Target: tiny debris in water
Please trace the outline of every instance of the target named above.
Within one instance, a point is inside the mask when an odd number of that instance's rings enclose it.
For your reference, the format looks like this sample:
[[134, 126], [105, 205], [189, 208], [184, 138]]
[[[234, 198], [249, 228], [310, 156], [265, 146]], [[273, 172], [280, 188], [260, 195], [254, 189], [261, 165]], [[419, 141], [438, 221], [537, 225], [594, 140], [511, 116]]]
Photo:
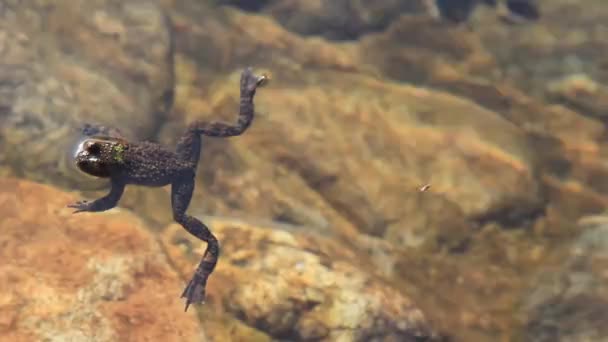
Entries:
[[430, 189], [431, 185], [429, 184], [425, 184], [425, 185], [419, 188], [420, 193], [421, 192], [425, 192]]

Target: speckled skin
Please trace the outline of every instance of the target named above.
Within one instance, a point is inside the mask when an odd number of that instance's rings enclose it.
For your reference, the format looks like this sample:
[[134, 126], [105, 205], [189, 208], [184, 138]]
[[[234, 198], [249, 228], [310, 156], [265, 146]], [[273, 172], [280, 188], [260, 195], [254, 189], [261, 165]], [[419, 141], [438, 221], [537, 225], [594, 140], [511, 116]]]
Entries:
[[199, 220], [186, 214], [195, 186], [195, 176], [201, 148], [201, 135], [216, 137], [227, 137], [240, 135], [249, 127], [254, 117], [254, 105], [253, 101], [256, 89], [267, 81], [267, 77], [254, 75], [249, 67], [242, 72], [240, 84], [240, 109], [238, 121], [234, 126], [219, 122], [192, 122], [178, 143], [175, 151], [171, 151], [158, 144], [150, 142], [129, 142], [118, 129], [103, 126], [87, 124], [83, 126], [83, 133], [87, 138], [81, 144], [75, 156], [75, 162], [79, 169], [96, 177], [109, 178], [111, 182], [111, 190], [107, 195], [93, 201], [81, 201], [67, 206], [76, 209], [74, 213], [85, 212], [98, 212], [107, 210], [116, 206], [123, 193], [125, 186], [129, 184], [155, 187], [171, 185], [171, 200], [174, 220], [180, 224], [189, 232], [207, 243], [207, 248], [192, 278], [182, 294], [186, 299], [186, 312], [190, 303], [203, 303], [207, 278], [213, 272], [219, 256], [219, 243], [209, 229]]

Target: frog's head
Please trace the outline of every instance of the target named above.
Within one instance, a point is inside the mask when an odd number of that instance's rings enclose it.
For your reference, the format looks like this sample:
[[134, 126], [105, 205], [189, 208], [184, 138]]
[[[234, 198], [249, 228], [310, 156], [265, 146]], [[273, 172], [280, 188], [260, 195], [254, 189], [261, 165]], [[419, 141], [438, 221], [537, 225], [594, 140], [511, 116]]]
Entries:
[[75, 151], [74, 158], [76, 165], [80, 170], [88, 174], [96, 177], [107, 178], [111, 176], [113, 170], [117, 170], [124, 161], [124, 154], [128, 147], [125, 143], [115, 139], [100, 137], [88, 137], [80, 143]]

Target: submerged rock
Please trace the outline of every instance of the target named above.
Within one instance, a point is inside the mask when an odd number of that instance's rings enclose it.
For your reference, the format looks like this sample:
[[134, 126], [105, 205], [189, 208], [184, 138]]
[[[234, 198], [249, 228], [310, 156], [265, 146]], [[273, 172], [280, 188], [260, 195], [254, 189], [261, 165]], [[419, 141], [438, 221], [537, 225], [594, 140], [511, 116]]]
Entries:
[[166, 100], [171, 97], [173, 81], [168, 26], [159, 7], [148, 1], [122, 1], [109, 0], [103, 1], [4, 2], [0, 11], [0, 125], [0, 162], [8, 164], [18, 176], [64, 184], [70, 181], [83, 181], [65, 163], [79, 135], [79, 127], [85, 122], [91, 121], [119, 126], [127, 134], [141, 138], [154, 136], [160, 121], [165, 117]]
[[537, 20], [540, 16], [540, 10], [536, 0], [425, 0], [429, 3], [433, 3], [436, 8], [435, 12], [442, 18], [456, 22], [462, 22], [469, 19], [478, 4], [484, 4], [493, 7], [497, 7], [504, 19], [513, 22], [521, 20]]
[[[208, 311], [225, 311], [249, 325], [265, 332], [274, 339], [330, 341], [437, 341], [440, 337], [412, 298], [390, 286], [375, 274], [363, 258], [359, 258], [348, 248], [334, 240], [299, 232], [275, 225], [253, 225], [240, 221], [217, 218], [208, 218], [204, 221], [212, 227], [222, 245], [222, 257], [208, 284], [208, 306], [200, 308], [204, 317]], [[164, 231], [162, 239], [173, 263], [182, 272], [184, 279], [190, 276], [192, 263], [197, 262], [205, 247], [203, 243], [193, 238], [175, 224]]]
[[[278, 269], [256, 263], [239, 265], [238, 250], [228, 242], [228, 263], [218, 267], [215, 295], [201, 311], [207, 335], [220, 341], [255, 335], [262, 342], [290, 333], [312, 336], [353, 333], [374, 334], [397, 315], [380, 313], [378, 302], [402, 313], [412, 297], [428, 319], [438, 320], [455, 339], [477, 341], [509, 340], [514, 334], [516, 304], [551, 250], [558, 249], [579, 229], [570, 223], [584, 214], [600, 213], [608, 204], [605, 126], [598, 118], [603, 104], [594, 97], [560, 98], [560, 106], [546, 102], [547, 81], [571, 74], [587, 74], [595, 80], [601, 95], [608, 80], [604, 61], [606, 7], [603, 0], [590, 0], [587, 6], [568, 0], [543, 1], [542, 21], [526, 26], [498, 25], [494, 10], [478, 6], [481, 15], [470, 16], [470, 25], [454, 25], [417, 16], [385, 14], [382, 3], [413, 7], [415, 2], [361, 2], [357, 13], [379, 13], [379, 21], [391, 17], [386, 30], [374, 34], [376, 18], [353, 15], [346, 32], [366, 35], [359, 41], [335, 42], [317, 37], [303, 37], [286, 29], [272, 17], [243, 12], [233, 7], [212, 7], [208, 1], [179, 0], [164, 2], [173, 12], [177, 42], [177, 108], [165, 119], [150, 109], [169, 84], [166, 32], [161, 28], [161, 14], [155, 7], [142, 19], [128, 9], [148, 9], [145, 1], [81, 3], [83, 16], [61, 1], [40, 9], [45, 2], [2, 2], [6, 48], [2, 49], [18, 67], [0, 68], [0, 161], [20, 176], [66, 183], [55, 166], [66, 134], [62, 119], [74, 124], [85, 118], [103, 118], [108, 125], [120, 125], [132, 138], [155, 137], [172, 147], [187, 123], [197, 119], [233, 121], [238, 103], [238, 73], [246, 64], [271, 71], [274, 80], [256, 99], [258, 115], [248, 133], [233, 139], [205, 139], [192, 209], [207, 214], [244, 218], [237, 231], [268, 229], [258, 219], [291, 224], [326, 236], [334, 251], [327, 254], [351, 260], [336, 270], [344, 274], [363, 263], [391, 280], [390, 288], [361, 285], [362, 277], [377, 285], [380, 278], [366, 270], [354, 272], [357, 282], [344, 293], [362, 292], [380, 323], [367, 325], [368, 316], [357, 315], [342, 332], [335, 320], [318, 318], [316, 308], [328, 309], [280, 282], [284, 268], [289, 285], [300, 285], [290, 266], [298, 263], [277, 247], [268, 255], [263, 245], [242, 249]], [[130, 189], [121, 204], [163, 227], [172, 220], [169, 189]], [[274, 8], [285, 20], [295, 20], [285, 9], [307, 8], [312, 23], [332, 33], [334, 17], [359, 2], [268, 1], [256, 11]], [[320, 257], [307, 268], [323, 274], [332, 271]], [[250, 268], [266, 275], [259, 286], [247, 282]], [[397, 291], [396, 307], [376, 295], [393, 292]], [[265, 303], [250, 295], [260, 291], [277, 296]], [[195, 255], [178, 269], [189, 278]], [[389, 330], [400, 337], [412, 331], [398, 326]], [[294, 254], [308, 261], [311, 253], [298, 249]], [[214, 298], [223, 298], [216, 317]], [[284, 256], [285, 263], [269, 259], [275, 254]], [[222, 286], [235, 291], [232, 297], [221, 292]], [[334, 288], [327, 292], [346, 302]], [[356, 252], [344, 252], [343, 240]], [[79, 96], [61, 95], [65, 88]], [[59, 83], [44, 81], [51, 74]], [[418, 191], [425, 184], [432, 185], [426, 192]], [[327, 5], [339, 10], [324, 13]]]
[[265, 14], [274, 18], [285, 28], [298, 34], [320, 36], [327, 39], [340, 41], [356, 39], [370, 33], [383, 31], [392, 23], [400, 17], [404, 15], [423, 17], [432, 17], [450, 22], [460, 23], [468, 20], [480, 3], [496, 8], [499, 16], [512, 23], [537, 20], [540, 16], [540, 9], [535, 0], [411, 0], [407, 1], [391, 0], [366, 1], [354, 0], [271, 0], [254, 1], [228, 0], [215, 3], [235, 6], [247, 11], [253, 11]]
[[562, 79], [550, 83], [547, 88], [550, 96], [578, 110], [582, 113], [599, 119], [604, 122], [608, 122], [608, 86], [599, 83], [595, 81], [587, 75], [583, 74], [575, 74], [567, 76]]
[[526, 340], [543, 342], [556, 341], [605, 341], [608, 337], [608, 327], [605, 323], [605, 318], [608, 314], [608, 278], [606, 271], [608, 264], [608, 217], [603, 216], [581, 218], [580, 227], [582, 233], [559, 265], [544, 270], [537, 283], [538, 284], [524, 300], [524, 311], [527, 321], [523, 334]]
[[314, 35], [333, 40], [350, 40], [355, 39], [367, 33], [384, 30], [394, 19], [405, 13], [424, 13], [424, 8], [423, 0], [412, 0], [408, 1], [392, 0], [368, 1], [354, 0], [275, 0], [253, 1], [230, 0], [225, 3], [237, 6], [242, 9], [258, 11], [274, 18], [287, 29], [293, 32], [304, 35]]
[[[200, 204], [208, 203], [208, 194], [215, 194], [224, 204], [266, 219], [278, 217], [287, 222], [334, 230], [342, 236], [352, 236], [352, 226], [364, 234], [387, 239], [401, 246], [414, 247], [440, 241], [456, 245], [466, 236], [472, 221], [502, 221], [493, 213], [514, 213], [507, 224], [516, 225], [535, 215], [542, 206], [542, 196], [534, 173], [534, 162], [521, 130], [494, 113], [465, 100], [434, 90], [378, 81], [373, 78], [351, 74], [326, 72], [322, 74], [303, 74], [298, 88], [286, 87], [279, 79], [256, 98], [258, 108], [268, 115], [260, 116], [246, 135], [229, 142], [217, 142], [227, 154], [212, 153], [219, 150], [212, 146], [202, 155], [206, 163], [200, 167], [201, 182]], [[210, 99], [233, 97], [235, 92], [225, 84]], [[212, 112], [227, 113], [232, 109], [232, 102], [219, 102]], [[428, 183], [433, 185], [429, 191], [421, 193], [417, 188]], [[215, 214], [234, 215], [229, 211], [218, 207]]]
[[25, 181], [1, 178], [0, 183], [0, 260], [0, 286], [3, 290], [0, 296], [0, 336], [7, 341], [56, 340], [82, 341], [174, 341], [206, 341], [197, 319], [183, 312], [183, 303], [179, 296], [184, 285], [169, 265], [158, 243], [139, 219], [127, 213], [114, 211], [103, 216], [92, 214], [73, 215], [65, 206], [76, 198], [53, 188]]

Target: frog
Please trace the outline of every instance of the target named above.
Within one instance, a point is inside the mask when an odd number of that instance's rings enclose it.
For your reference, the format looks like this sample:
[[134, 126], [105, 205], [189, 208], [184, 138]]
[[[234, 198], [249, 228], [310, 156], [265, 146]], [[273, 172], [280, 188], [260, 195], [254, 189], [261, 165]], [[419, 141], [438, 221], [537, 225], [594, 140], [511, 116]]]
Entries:
[[94, 177], [109, 179], [110, 189], [105, 196], [91, 201], [81, 200], [66, 206], [74, 209], [73, 213], [94, 212], [103, 212], [116, 207], [127, 185], [154, 187], [171, 186], [171, 203], [173, 220], [179, 224], [188, 232], [207, 244], [201, 260], [181, 296], [186, 300], [185, 311], [193, 304], [200, 304], [204, 302], [207, 280], [214, 270], [220, 255], [220, 246], [218, 240], [211, 231], [201, 220], [187, 214], [195, 186], [195, 178], [201, 150], [202, 136], [225, 138], [242, 135], [250, 126], [255, 116], [254, 99], [257, 89], [270, 81], [266, 74], [254, 75], [252, 67], [247, 67], [241, 72], [240, 83], [240, 99], [238, 119], [234, 125], [222, 122], [197, 120], [189, 124], [177, 143], [174, 151], [158, 143], [150, 141], [133, 141], [127, 138], [119, 128], [90, 123], [86, 123], [81, 126], [82, 140], [78, 145], [73, 157], [74, 162], [79, 170]]

